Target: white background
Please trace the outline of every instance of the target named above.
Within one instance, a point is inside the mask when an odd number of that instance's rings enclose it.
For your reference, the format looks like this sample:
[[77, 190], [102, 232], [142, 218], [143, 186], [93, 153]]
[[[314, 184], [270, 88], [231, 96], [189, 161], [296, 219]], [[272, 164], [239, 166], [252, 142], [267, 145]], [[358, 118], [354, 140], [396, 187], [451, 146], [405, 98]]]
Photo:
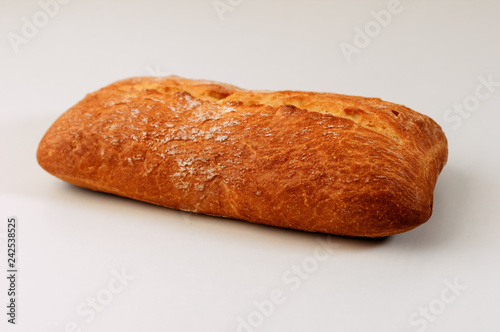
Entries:
[[[370, 12], [388, 8], [388, 1], [306, 1], [220, 0], [231, 8], [219, 15], [212, 1], [75, 1], [53, 7], [54, 15], [43, 22], [42, 6], [36, 1], [0, 1], [0, 182], [0, 267], [0, 331], [91, 331], [339, 331], [497, 331], [500, 325], [499, 202], [500, 190], [498, 132], [500, 97], [499, 1], [401, 1], [398, 12], [381, 28]], [[441, 124], [449, 140], [449, 160], [436, 186], [433, 217], [426, 224], [407, 233], [377, 240], [352, 239], [261, 226], [250, 223], [189, 214], [73, 187], [45, 173], [36, 163], [36, 148], [43, 134], [57, 117], [89, 93], [124, 77], [169, 74], [220, 81], [252, 89], [323, 91], [377, 97], [404, 105], [430, 116]], [[19, 243], [18, 316], [16, 325], [7, 324], [6, 233], [7, 217], [13, 215], [19, 217]], [[356, 30], [372, 28], [370, 40], [348, 59], [341, 51], [342, 42], [355, 45]], [[17, 46], [10, 41], [14, 33], [23, 39], [23, 27], [36, 16], [42, 26]], [[470, 110], [462, 113], [446, 111], [465, 102]], [[282, 293], [280, 302], [270, 307], [271, 294]], [[115, 273], [125, 273], [131, 280], [118, 283]], [[477, 87], [489, 77], [497, 87]], [[92, 310], [88, 301], [98, 297], [97, 308]], [[476, 89], [480, 90], [482, 101], [475, 97]], [[261, 303], [262, 315], [254, 302]]]

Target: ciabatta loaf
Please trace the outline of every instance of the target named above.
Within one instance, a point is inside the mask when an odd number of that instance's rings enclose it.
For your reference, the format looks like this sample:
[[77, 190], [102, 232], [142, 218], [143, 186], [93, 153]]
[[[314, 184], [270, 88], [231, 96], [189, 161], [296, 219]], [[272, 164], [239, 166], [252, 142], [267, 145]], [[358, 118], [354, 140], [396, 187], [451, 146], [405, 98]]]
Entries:
[[380, 237], [407, 231], [427, 221], [432, 214], [433, 192], [439, 174], [447, 160], [447, 140], [440, 127], [430, 118], [402, 106], [377, 99], [334, 94], [293, 91], [249, 91], [225, 84], [170, 76], [163, 78], [140, 77], [123, 80], [90, 94], [60, 117], [50, 128], [40, 143], [37, 156], [39, 164], [48, 172], [63, 180], [78, 186], [123, 196], [176, 209], [307, 231], [366, 237]]

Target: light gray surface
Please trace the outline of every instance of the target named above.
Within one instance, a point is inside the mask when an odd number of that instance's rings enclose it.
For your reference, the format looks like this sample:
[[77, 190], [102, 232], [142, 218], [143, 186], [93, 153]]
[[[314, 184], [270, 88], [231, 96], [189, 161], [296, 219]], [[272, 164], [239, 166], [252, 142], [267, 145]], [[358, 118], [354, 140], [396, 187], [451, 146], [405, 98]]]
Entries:
[[[9, 39], [15, 34], [22, 36], [23, 16], [30, 22], [42, 9], [37, 1], [0, 2], [0, 163], [1, 167], [0, 206], [1, 276], [6, 270], [5, 236], [7, 216], [16, 215], [19, 220], [19, 292], [18, 325], [7, 324], [3, 308], [0, 313], [1, 331], [63, 331], [73, 323], [83, 331], [329, 331], [495, 331], [499, 324], [500, 290], [498, 199], [500, 191], [498, 134], [500, 86], [484, 87], [483, 80], [500, 82], [499, 1], [401, 1], [389, 23], [377, 33], [377, 23], [370, 12], [391, 8], [388, 1], [296, 1], [220, 0], [232, 9], [219, 16], [212, 1], [75, 1], [59, 6], [58, 11], [16, 51]], [[436, 187], [434, 213], [429, 223], [407, 233], [380, 240], [349, 239], [274, 228], [185, 213], [72, 187], [45, 173], [35, 162], [37, 143], [53, 121], [86, 94], [120, 78], [157, 73], [216, 80], [254, 89], [289, 89], [323, 91], [378, 97], [407, 106], [432, 117], [443, 126], [449, 140], [450, 157]], [[341, 52], [342, 43], [354, 44], [357, 28], [373, 28], [369, 44], [349, 59]], [[7, 303], [6, 278], [0, 278], [0, 303]], [[107, 304], [91, 310], [86, 301], [95, 296]], [[464, 102], [471, 112], [446, 111]], [[121, 281], [115, 275], [123, 273], [134, 279]], [[278, 302], [271, 311], [269, 301]], [[255, 326], [243, 327], [242, 320]]]

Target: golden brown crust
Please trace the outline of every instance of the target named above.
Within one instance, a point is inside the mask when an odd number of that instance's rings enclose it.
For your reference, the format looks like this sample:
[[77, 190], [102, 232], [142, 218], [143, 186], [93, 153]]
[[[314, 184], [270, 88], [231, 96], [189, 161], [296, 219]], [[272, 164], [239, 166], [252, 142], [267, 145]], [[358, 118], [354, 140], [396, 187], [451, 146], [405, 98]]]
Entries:
[[291, 91], [266, 92], [249, 91], [225, 84], [170, 76], [163, 78], [142, 77], [122, 80], [89, 95], [61, 116], [50, 128], [40, 143], [37, 156], [39, 164], [48, 172], [72, 184], [178, 209], [309, 231], [354, 236], [379, 237], [407, 231], [427, 221], [432, 213], [433, 190], [439, 174], [447, 160], [447, 140], [440, 127], [430, 118], [404, 107], [377, 99], [322, 93]]

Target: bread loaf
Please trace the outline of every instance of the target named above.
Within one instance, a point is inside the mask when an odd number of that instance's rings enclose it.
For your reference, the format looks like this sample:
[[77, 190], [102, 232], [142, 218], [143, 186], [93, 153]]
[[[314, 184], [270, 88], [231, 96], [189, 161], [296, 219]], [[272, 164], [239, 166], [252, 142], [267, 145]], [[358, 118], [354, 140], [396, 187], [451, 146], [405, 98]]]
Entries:
[[61, 116], [49, 129], [39, 145], [37, 156], [39, 164], [49, 173], [74, 185], [127, 197], [176, 209], [307, 231], [365, 237], [381, 237], [408, 231], [429, 220], [432, 210], [434, 188], [439, 174], [447, 160], [447, 140], [439, 125], [428, 117], [402, 106], [377, 99], [334, 94], [293, 91], [251, 91], [216, 82], [186, 79], [172, 76], [163, 78], [140, 77], [119, 81], [89, 95]]

